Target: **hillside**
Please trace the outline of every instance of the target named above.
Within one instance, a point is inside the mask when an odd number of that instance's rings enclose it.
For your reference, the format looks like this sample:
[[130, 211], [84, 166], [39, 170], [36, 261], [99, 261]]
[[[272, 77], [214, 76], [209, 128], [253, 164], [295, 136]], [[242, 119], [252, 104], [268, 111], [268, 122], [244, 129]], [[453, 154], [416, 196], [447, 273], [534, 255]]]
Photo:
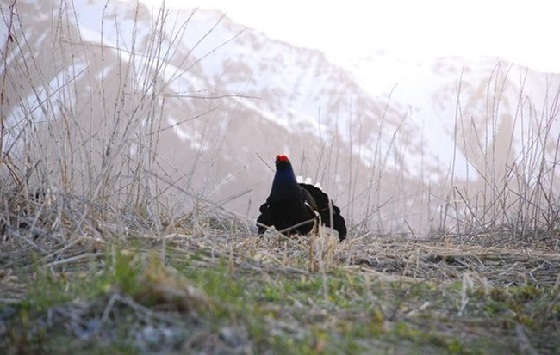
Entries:
[[[483, 184], [502, 180], [512, 164], [523, 165], [516, 174], [553, 159], [558, 146], [553, 138], [560, 129], [555, 118], [559, 76], [539, 73], [492, 58], [471, 59], [441, 58], [414, 64], [385, 54], [361, 60], [354, 68], [342, 68], [329, 62], [322, 53], [266, 38], [265, 34], [235, 23], [220, 13], [207, 11], [153, 12], [132, 2], [109, 2], [106, 7], [94, 1], [17, 1], [20, 24], [15, 25], [13, 33], [25, 27], [25, 35], [8, 44], [7, 76], [8, 94], [3, 105], [12, 139], [29, 127], [21, 122], [48, 122], [52, 127], [43, 145], [51, 145], [62, 112], [82, 133], [70, 135], [75, 146], [87, 140], [88, 152], [66, 152], [74, 170], [72, 186], [84, 185], [81, 179], [94, 180], [96, 171], [85, 167], [103, 165], [103, 151], [117, 140], [123, 142], [112, 159], [139, 161], [144, 143], [157, 150], [156, 171], [163, 185], [170, 181], [243, 217], [255, 218], [258, 205], [266, 197], [272, 173], [261, 159], [268, 163], [279, 152], [296, 157], [297, 173], [321, 183], [344, 208], [354, 224], [365, 224], [383, 231], [402, 231], [404, 222], [420, 235], [441, 227], [441, 218], [434, 218], [453, 192], [453, 185], [474, 184], [466, 198], [472, 206]], [[533, 147], [536, 136], [545, 136], [544, 151]], [[402, 216], [402, 210], [415, 210], [421, 213]], [[193, 206], [185, 195], [179, 203]], [[522, 158], [529, 153], [536, 157], [530, 162]], [[152, 143], [140, 136], [157, 137]], [[45, 166], [42, 173], [58, 169]], [[392, 93], [387, 83], [397, 84]], [[379, 214], [372, 223], [372, 210]], [[376, 75], [384, 85], [376, 86]], [[47, 150], [61, 152], [59, 146]], [[44, 181], [46, 176], [31, 176]]]

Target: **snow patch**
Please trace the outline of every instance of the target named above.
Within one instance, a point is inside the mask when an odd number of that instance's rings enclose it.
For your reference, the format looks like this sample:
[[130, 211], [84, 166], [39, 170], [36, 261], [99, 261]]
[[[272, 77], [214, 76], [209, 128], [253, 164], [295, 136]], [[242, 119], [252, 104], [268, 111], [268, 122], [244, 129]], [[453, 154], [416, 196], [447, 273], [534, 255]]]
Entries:
[[168, 123], [172, 126], [174, 131], [180, 139], [190, 144], [191, 149], [195, 150], [204, 151], [208, 150], [208, 142], [203, 140], [200, 134], [187, 132], [187, 131], [180, 127], [177, 120], [171, 117], [168, 118]]

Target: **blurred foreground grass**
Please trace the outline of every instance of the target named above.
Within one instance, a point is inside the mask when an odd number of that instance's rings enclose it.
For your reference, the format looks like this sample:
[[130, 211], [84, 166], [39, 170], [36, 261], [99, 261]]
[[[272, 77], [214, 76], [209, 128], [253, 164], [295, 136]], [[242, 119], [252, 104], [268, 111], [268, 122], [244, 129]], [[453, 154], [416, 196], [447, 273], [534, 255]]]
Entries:
[[556, 353], [560, 350], [559, 259], [558, 253], [481, 248], [447, 242], [390, 241], [386, 239], [353, 240], [334, 246], [334, 258], [326, 260], [318, 252], [319, 272], [310, 272], [310, 255], [313, 251], [307, 239], [290, 239], [224, 236], [215, 238], [173, 235], [163, 238], [139, 238], [120, 243], [104, 243], [88, 253], [83, 251], [51, 263], [32, 257], [20, 258], [3, 268], [0, 277], [0, 353], [145, 353], [341, 353], [448, 354]]

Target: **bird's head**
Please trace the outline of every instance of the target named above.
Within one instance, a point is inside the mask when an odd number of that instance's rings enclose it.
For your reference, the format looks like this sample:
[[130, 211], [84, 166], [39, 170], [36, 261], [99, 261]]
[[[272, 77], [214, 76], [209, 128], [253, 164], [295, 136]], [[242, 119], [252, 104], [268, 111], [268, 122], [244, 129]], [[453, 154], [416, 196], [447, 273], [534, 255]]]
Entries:
[[291, 165], [287, 155], [277, 155], [276, 160], [276, 168], [279, 169], [285, 168]]

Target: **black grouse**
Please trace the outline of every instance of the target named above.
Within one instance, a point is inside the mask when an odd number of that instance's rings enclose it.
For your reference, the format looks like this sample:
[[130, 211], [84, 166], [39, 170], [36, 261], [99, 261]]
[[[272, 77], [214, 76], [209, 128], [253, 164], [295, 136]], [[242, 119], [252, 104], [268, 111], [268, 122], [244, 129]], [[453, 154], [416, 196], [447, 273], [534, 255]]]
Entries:
[[[279, 231], [287, 235], [298, 234], [306, 234], [313, 229], [315, 219], [320, 219], [321, 224], [331, 227], [331, 221], [328, 195], [318, 187], [308, 184], [297, 182], [290, 161], [286, 155], [278, 155], [276, 159], [276, 173], [273, 181], [270, 195], [259, 209], [261, 213], [257, 220], [258, 234], [262, 235], [268, 227], [274, 226]], [[344, 240], [346, 235], [345, 219], [341, 215], [338, 207], [332, 204], [332, 217], [334, 228], [338, 233], [340, 241]]]

